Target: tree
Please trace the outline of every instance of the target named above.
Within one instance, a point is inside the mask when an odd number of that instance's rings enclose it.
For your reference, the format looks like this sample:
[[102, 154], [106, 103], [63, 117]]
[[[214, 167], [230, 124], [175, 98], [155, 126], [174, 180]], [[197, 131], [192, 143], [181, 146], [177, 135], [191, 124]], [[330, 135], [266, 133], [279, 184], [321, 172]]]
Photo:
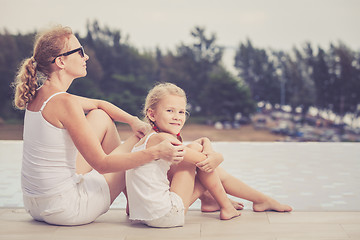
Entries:
[[0, 106], [0, 117], [7, 119], [19, 119], [23, 117], [23, 111], [16, 111], [13, 105], [13, 90], [11, 87], [12, 82], [13, 82], [16, 75], [17, 69], [22, 59], [26, 58], [31, 57], [32, 53], [32, 44], [34, 36], [34, 33], [26, 34], [24, 35], [20, 34], [16, 35], [12, 35], [5, 30], [4, 33], [0, 33], [0, 77], [0, 100], [2, 104]]
[[132, 114], [140, 114], [142, 103], [146, 95], [148, 89], [156, 80], [157, 67], [155, 58], [151, 52], [145, 52], [141, 53], [127, 42], [127, 38], [123, 39], [120, 30], [112, 30], [107, 27], [101, 27], [97, 21], [90, 23], [89, 21], [87, 25], [88, 32], [86, 37], [81, 40], [90, 58], [88, 62], [90, 68], [86, 77], [81, 83], [72, 85], [70, 92], [91, 97], [100, 97], [113, 103]]
[[210, 75], [208, 84], [202, 87], [202, 91], [199, 93], [200, 97], [202, 103], [202, 111], [207, 117], [216, 121], [218, 120], [223, 121], [223, 120], [234, 121], [234, 118], [237, 113], [240, 113], [245, 116], [248, 116], [255, 111], [255, 104], [252, 100], [248, 87], [241, 83], [231, 75], [231, 74], [221, 67], [220, 67], [213, 71]]
[[315, 101], [315, 94], [314, 83], [311, 77], [312, 69], [307, 63], [305, 58], [301, 52], [295, 48], [293, 49], [295, 57], [295, 61], [289, 58], [287, 66], [289, 73], [287, 85], [287, 89], [289, 98], [289, 104], [294, 110], [298, 107], [302, 107], [303, 116], [307, 113], [309, 107], [313, 105]]
[[328, 61], [330, 80], [329, 86], [329, 90], [331, 98], [329, 100], [333, 111], [343, 117], [346, 113], [354, 112], [356, 111], [359, 100], [358, 78], [357, 73], [358, 75], [357, 65], [355, 55], [351, 50], [342, 43], [340, 43], [338, 47], [332, 44], [331, 43], [328, 55]]
[[313, 78], [315, 86], [316, 96], [315, 106], [316, 106], [320, 109], [331, 109], [330, 102], [331, 104], [330, 98], [331, 100], [330, 85], [330, 77], [329, 68], [327, 62], [327, 57], [325, 51], [320, 47], [318, 47], [318, 52], [314, 59], [313, 68]]
[[280, 80], [276, 72], [277, 70], [274, 62], [269, 59], [269, 55], [265, 50], [261, 49], [254, 48], [250, 40], [247, 40], [247, 45], [241, 43], [236, 53], [234, 66], [239, 72], [239, 77], [243, 79], [248, 85], [251, 91], [253, 97], [255, 101], [264, 101], [269, 102], [273, 104], [280, 102], [280, 86], [281, 88]]
[[352, 113], [356, 111], [357, 105], [359, 101], [359, 91], [354, 87], [358, 85], [356, 75], [356, 69], [354, 65], [356, 60], [352, 51], [344, 44], [340, 42], [339, 46], [337, 48], [336, 53], [339, 58], [340, 74], [340, 81], [338, 86], [339, 94], [339, 106], [338, 113], [343, 116], [347, 113]]
[[216, 38], [215, 34], [211, 34], [208, 38], [205, 33], [205, 29], [200, 27], [196, 27], [190, 32], [194, 39], [194, 43], [190, 45], [181, 44], [177, 49], [176, 61], [179, 65], [181, 71], [183, 71], [188, 75], [182, 79], [178, 79], [181, 81], [173, 81], [177, 84], [187, 90], [187, 94], [194, 105], [199, 105], [199, 86], [204, 86], [208, 84], [209, 78], [209, 74], [213, 69], [214, 67], [218, 66], [221, 60], [223, 53], [223, 48], [217, 45], [216, 44]]
[[157, 55], [158, 65], [160, 70], [158, 75], [161, 81], [167, 81], [175, 83], [186, 91], [188, 97], [188, 101], [194, 111], [192, 111], [192, 115], [205, 116], [212, 119], [224, 118], [223, 114], [229, 119], [233, 119], [234, 115], [239, 112], [247, 115], [254, 110], [249, 91], [247, 87], [241, 85], [239, 80], [235, 78], [222, 67], [221, 63], [223, 48], [216, 45], [216, 38], [214, 34], [207, 38], [204, 28], [195, 27], [191, 32], [195, 43], [189, 45], [181, 44], [177, 49], [176, 54], [169, 52], [164, 57], [158, 50]]

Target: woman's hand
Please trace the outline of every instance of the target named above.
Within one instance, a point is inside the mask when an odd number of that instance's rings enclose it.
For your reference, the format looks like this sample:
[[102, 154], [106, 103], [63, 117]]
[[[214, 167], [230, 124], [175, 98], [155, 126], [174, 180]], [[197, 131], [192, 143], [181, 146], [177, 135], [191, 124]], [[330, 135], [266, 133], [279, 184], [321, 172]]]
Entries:
[[151, 130], [151, 128], [150, 124], [144, 122], [139, 119], [140, 118], [134, 117], [134, 120], [129, 124], [131, 127], [134, 133], [137, 137], [141, 139], [142, 138]]
[[181, 144], [181, 142], [176, 139], [172, 140], [166, 139], [157, 145], [159, 149], [160, 155], [159, 153], [160, 158], [173, 163], [177, 164], [183, 161], [185, 153], [185, 146]]
[[201, 170], [205, 172], [211, 172], [215, 170], [220, 164], [224, 159], [222, 155], [222, 154], [212, 151], [208, 153], [204, 152], [203, 152], [207, 157], [206, 159], [196, 164], [197, 167]]

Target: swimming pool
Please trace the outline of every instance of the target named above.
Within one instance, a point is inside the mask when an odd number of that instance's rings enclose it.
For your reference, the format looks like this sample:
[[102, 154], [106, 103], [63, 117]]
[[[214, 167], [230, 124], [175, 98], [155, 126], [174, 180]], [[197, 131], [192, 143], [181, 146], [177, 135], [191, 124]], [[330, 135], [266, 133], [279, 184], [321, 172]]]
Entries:
[[[360, 211], [360, 143], [322, 143], [312, 142], [306, 143], [284, 142], [215, 142], [213, 145], [215, 149], [223, 154], [225, 161], [220, 165], [230, 173], [256, 189], [269, 195], [281, 202], [293, 206], [296, 211]], [[0, 207], [23, 207], [20, 180], [22, 141], [0, 141]], [[124, 208], [126, 203], [125, 197], [121, 194], [110, 208]], [[190, 209], [197, 209], [201, 206], [198, 200]], [[251, 204], [243, 200], [239, 200], [245, 203], [245, 208], [251, 208]]]

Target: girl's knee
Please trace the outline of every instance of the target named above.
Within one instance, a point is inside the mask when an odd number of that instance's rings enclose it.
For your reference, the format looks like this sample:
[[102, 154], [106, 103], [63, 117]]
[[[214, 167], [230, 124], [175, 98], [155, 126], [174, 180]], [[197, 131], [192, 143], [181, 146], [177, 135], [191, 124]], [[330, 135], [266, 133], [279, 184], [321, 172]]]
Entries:
[[194, 175], [195, 177], [196, 170], [196, 166], [192, 163], [187, 162], [183, 161], [184, 162], [179, 163], [174, 170], [175, 174], [178, 174], [180, 172], [187, 172], [191, 175]]
[[196, 151], [201, 152], [202, 152], [203, 148], [204, 147], [200, 144], [196, 142], [193, 142], [189, 144], [188, 143], [187, 147]]

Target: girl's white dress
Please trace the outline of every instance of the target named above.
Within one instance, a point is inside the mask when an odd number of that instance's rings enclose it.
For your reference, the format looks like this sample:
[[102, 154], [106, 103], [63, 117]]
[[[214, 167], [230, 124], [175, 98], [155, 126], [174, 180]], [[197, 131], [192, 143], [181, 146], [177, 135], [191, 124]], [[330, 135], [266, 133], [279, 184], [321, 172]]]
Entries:
[[[133, 169], [127, 170], [126, 173], [126, 186], [128, 198], [130, 215], [130, 220], [153, 220], [162, 217], [170, 211], [172, 207], [171, 203], [169, 182], [167, 177], [167, 173], [170, 168], [171, 163], [165, 160], [159, 159]], [[132, 153], [146, 149], [147, 142], [152, 135], [156, 132], [149, 134], [143, 144], [133, 147]]]
[[[167, 177], [167, 173], [170, 168], [171, 163], [164, 160], [158, 159], [141, 166], [127, 171], [126, 174], [126, 185], [129, 205], [130, 219], [139, 221], [153, 227], [169, 227], [184, 226], [184, 205], [182, 199], [174, 192], [170, 192], [170, 184]], [[152, 135], [157, 133], [155, 132], [148, 135], [143, 144], [134, 147], [132, 152], [140, 151], [146, 149], [147, 142]]]

